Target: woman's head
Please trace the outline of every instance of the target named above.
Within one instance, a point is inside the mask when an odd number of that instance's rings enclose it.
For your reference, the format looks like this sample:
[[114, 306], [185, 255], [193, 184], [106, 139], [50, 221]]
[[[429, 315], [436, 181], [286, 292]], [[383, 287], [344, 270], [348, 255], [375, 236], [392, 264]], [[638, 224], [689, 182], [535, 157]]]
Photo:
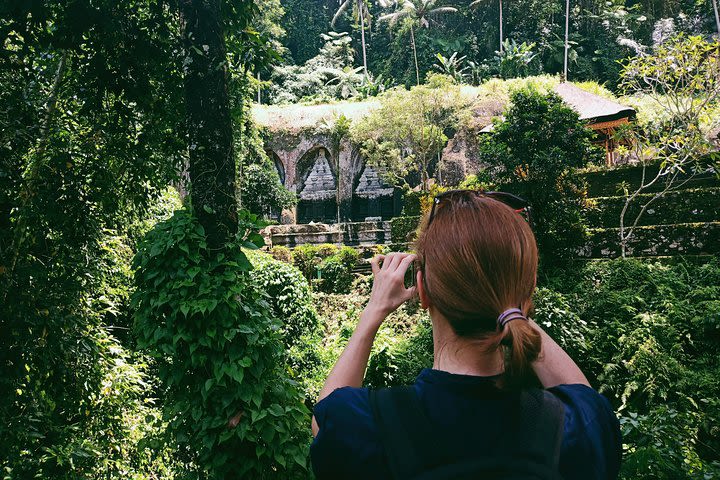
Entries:
[[506, 358], [506, 384], [520, 383], [530, 371], [530, 363], [537, 358], [540, 348], [540, 336], [531, 325], [522, 320], [509, 322], [501, 330], [497, 324], [497, 317], [507, 309], [520, 308], [527, 316], [532, 308], [532, 296], [535, 286], [538, 258], [535, 238], [526, 220], [511, 207], [493, 198], [471, 191], [458, 191], [445, 196], [436, 204], [431, 217], [426, 218], [417, 242], [416, 249], [422, 273], [423, 291], [429, 302], [448, 322], [457, 336], [481, 341], [485, 348], [492, 349], [502, 346], [509, 349]]

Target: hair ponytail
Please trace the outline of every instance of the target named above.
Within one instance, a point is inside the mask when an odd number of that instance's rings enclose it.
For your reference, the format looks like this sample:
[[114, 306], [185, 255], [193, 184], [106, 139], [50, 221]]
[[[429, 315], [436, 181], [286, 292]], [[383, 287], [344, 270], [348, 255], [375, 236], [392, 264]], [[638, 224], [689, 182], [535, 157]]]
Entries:
[[505, 367], [501, 385], [506, 388], [520, 388], [527, 385], [533, 376], [532, 363], [539, 357], [541, 349], [541, 335], [527, 320], [518, 320], [507, 323], [498, 334], [500, 337], [499, 346], [504, 349]]

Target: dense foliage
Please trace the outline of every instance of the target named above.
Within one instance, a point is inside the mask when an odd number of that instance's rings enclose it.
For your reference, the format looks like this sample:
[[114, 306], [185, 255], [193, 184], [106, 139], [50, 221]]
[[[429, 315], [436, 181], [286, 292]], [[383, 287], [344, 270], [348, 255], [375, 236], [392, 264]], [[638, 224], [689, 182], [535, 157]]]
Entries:
[[126, 303], [129, 286], [130, 234], [139, 230], [130, 224], [145, 217], [145, 210], [169, 183], [182, 156], [179, 87], [176, 23], [169, 12], [153, 2], [4, 2], [0, 8], [0, 254], [0, 329], [3, 339], [0, 351], [0, 465], [6, 478], [61, 478], [141, 475], [164, 457], [142, 445], [157, 419], [144, 360], [130, 351], [118, 339], [129, 325]]
[[[586, 349], [575, 356], [600, 390], [614, 400], [620, 413], [626, 447], [623, 475], [627, 478], [703, 478], [714, 478], [719, 474], [718, 397], [719, 382], [718, 341], [720, 310], [718, 286], [720, 264], [714, 259], [705, 264], [686, 263], [681, 260], [669, 265], [637, 261], [618, 261], [593, 263], [573, 274], [569, 270], [547, 279], [547, 288], [561, 292], [575, 314], [587, 324], [583, 326]], [[574, 317], [568, 316], [568, 326]]]
[[308, 60], [305, 64], [300, 66], [292, 65], [277, 67], [273, 70], [272, 80], [273, 84], [270, 93], [272, 101], [278, 103], [290, 103], [310, 99], [325, 101], [333, 99], [345, 99], [357, 96], [364, 77], [360, 74], [361, 68], [353, 68], [353, 50], [350, 37], [343, 33], [339, 34], [332, 32], [322, 35], [325, 43], [318, 55]]
[[255, 478], [287, 478], [304, 471], [307, 465], [308, 432], [306, 425], [308, 414], [301, 397], [285, 373], [281, 326], [260, 290], [252, 287], [250, 262], [240, 248], [258, 240], [250, 217], [241, 223], [242, 235], [229, 254], [209, 250], [202, 227], [187, 211], [179, 210], [170, 220], [158, 224], [143, 243], [135, 260], [137, 289], [133, 299], [136, 310], [136, 327], [139, 345], [155, 357], [162, 386], [164, 415], [182, 456], [198, 465], [200, 472], [211, 478], [249, 475]]
[[263, 132], [259, 129], [250, 115], [244, 115], [241, 119], [241, 126], [236, 134], [236, 141], [238, 153], [237, 160], [240, 177], [238, 181], [238, 192], [239, 202], [242, 208], [265, 219], [275, 219], [280, 217], [283, 209], [293, 207], [297, 202], [296, 196], [285, 187], [274, 162], [268, 155], [265, 149]]
[[[132, 314], [128, 299], [133, 289], [130, 259], [147, 229], [179, 204], [167, 188], [186, 159], [181, 37], [178, 5], [161, 2], [48, 2], [4, 2], [0, 8], [0, 209], [0, 329], [4, 335], [0, 355], [0, 464], [4, 478], [144, 478], [184, 474], [195, 467], [181, 463], [164, 433], [166, 427], [156, 403], [156, 374], [145, 354], [137, 353], [130, 330]], [[223, 10], [227, 22], [231, 64], [237, 67], [255, 54], [246, 39], [256, 34], [243, 27], [253, 13], [250, 3], [234, 2]]]
[[578, 113], [566, 106], [557, 94], [551, 93], [544, 95], [531, 89], [513, 92], [511, 99], [512, 103], [506, 112], [504, 119], [495, 123], [493, 132], [481, 141], [481, 151], [488, 164], [498, 166], [495, 176], [502, 183], [508, 184], [507, 189], [528, 200], [532, 209], [532, 219], [539, 248], [544, 259], [551, 261], [572, 256], [577, 248], [582, 245], [586, 231], [584, 215], [585, 186], [575, 170], [590, 163], [597, 163], [602, 154], [591, 142], [595, 134], [580, 121]]
[[291, 261], [314, 286], [321, 291], [329, 293], [348, 293], [354, 279], [353, 270], [360, 261], [358, 252], [350, 247], [340, 247], [330, 244], [310, 245], [297, 246], [285, 261]]
[[[369, 17], [365, 17], [365, 32], [368, 68], [372, 76], [387, 79], [393, 85], [416, 85], [415, 50], [420, 80], [433, 70], [439, 53], [449, 59], [455, 52], [460, 57], [468, 80], [476, 82], [491, 76], [546, 73], [562, 73], [564, 49], [565, 3], [536, 0], [503, 1], [502, 34], [501, 39], [499, 2], [487, 0], [474, 2], [424, 1], [413, 1], [415, 14], [406, 7], [408, 2], [367, 2]], [[572, 80], [596, 80], [614, 87], [619, 82], [620, 60], [647, 50], [679, 32], [697, 35], [708, 35], [716, 31], [712, 0], [691, 1], [675, 0], [631, 2], [626, 0], [593, 0], [571, 5], [569, 24], [569, 75]], [[290, 53], [288, 57], [300, 64], [315, 56], [322, 46], [320, 35], [331, 30], [331, 21], [340, 4], [329, 0], [283, 0], [285, 15], [281, 21], [288, 33], [285, 43]], [[361, 30], [356, 8], [347, 8], [333, 26], [337, 32], [350, 32], [356, 52], [353, 65], [362, 65]], [[378, 21], [382, 16], [403, 16], [395, 22]], [[430, 16], [425, 13], [438, 9], [448, 9]], [[420, 18], [427, 20], [427, 28]]]

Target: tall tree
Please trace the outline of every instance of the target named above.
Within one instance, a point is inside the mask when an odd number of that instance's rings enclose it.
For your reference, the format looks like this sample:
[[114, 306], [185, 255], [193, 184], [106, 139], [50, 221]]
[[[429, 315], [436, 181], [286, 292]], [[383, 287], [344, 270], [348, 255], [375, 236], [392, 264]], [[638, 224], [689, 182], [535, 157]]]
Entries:
[[[458, 10], [454, 7], [445, 6], [439, 7], [435, 7], [437, 0], [404, 0], [400, 8], [394, 12], [381, 16], [378, 21], [388, 21], [391, 27], [395, 26], [400, 20], [408, 19], [410, 26], [410, 36], [414, 59], [416, 74], [416, 81], [419, 86], [420, 80], [414, 29], [416, 24], [421, 28], [430, 28], [430, 20], [434, 19], [443, 14], [450, 13], [456, 13]], [[380, 2], [384, 6], [389, 4]]]
[[563, 78], [562, 76], [563, 81], [567, 81], [568, 75], [568, 61], [569, 39], [569, 21], [570, 5], [570, 1], [566, 0], [565, 23], [564, 49]]
[[370, 13], [365, 0], [340, 0], [340, 5], [331, 21], [331, 25], [334, 29], [336, 23], [352, 4], [357, 13], [361, 30], [361, 40], [363, 60], [363, 65], [364, 75], [366, 79], [368, 75], [365, 30], [366, 22], [368, 27], [371, 27]]
[[[498, 0], [499, 6], [499, 52], [502, 53], [504, 48], [503, 41], [503, 5], [502, 0]], [[477, 8], [488, 0], [475, 0], [469, 4], [470, 8]]]
[[222, 0], [183, 0], [180, 5], [183, 27], [184, 53], [184, 83], [189, 150], [189, 170], [191, 186], [191, 196], [194, 212], [204, 229], [210, 249], [221, 249], [237, 232], [237, 206], [235, 194], [235, 164], [231, 118], [229, 104], [227, 55], [220, 9]]

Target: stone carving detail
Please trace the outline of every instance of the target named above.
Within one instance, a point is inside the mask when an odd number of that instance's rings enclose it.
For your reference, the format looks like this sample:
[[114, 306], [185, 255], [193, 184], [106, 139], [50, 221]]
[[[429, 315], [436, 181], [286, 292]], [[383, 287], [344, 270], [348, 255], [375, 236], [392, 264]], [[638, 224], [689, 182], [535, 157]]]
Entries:
[[361, 198], [372, 199], [384, 196], [392, 196], [394, 191], [393, 187], [386, 184], [378, 174], [375, 169], [368, 165], [367, 164], [359, 180], [358, 186], [355, 190], [355, 195]]
[[324, 150], [320, 150], [317, 158], [305, 182], [304, 188], [299, 195], [300, 200], [317, 201], [335, 199], [336, 195], [336, 181], [328, 161]]

